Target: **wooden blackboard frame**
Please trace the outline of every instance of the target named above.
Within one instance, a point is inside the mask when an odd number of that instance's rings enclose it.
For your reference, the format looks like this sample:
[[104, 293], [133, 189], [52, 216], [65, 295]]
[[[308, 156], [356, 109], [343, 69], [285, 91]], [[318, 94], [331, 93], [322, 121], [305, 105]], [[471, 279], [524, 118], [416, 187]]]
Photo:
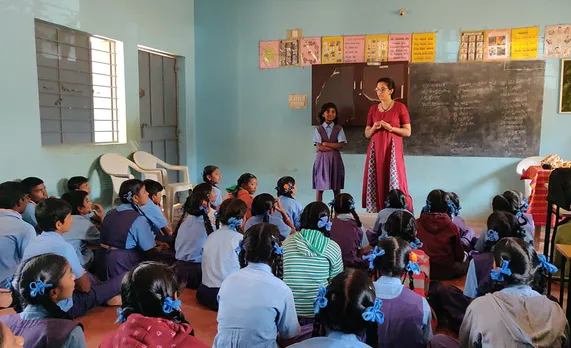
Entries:
[[571, 59], [563, 59], [561, 66], [561, 77], [560, 92], [559, 109], [559, 113], [564, 114], [571, 114]]

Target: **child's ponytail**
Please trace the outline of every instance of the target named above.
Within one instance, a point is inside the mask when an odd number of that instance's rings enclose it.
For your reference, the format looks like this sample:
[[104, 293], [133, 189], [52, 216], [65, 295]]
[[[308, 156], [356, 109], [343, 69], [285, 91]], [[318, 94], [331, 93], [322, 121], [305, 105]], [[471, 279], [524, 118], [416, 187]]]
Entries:
[[329, 203], [335, 213], [336, 216], [340, 214], [346, 214], [350, 213], [355, 221], [358, 227], [362, 227], [362, 223], [356, 211], [356, 206], [353, 197], [349, 194], [344, 193], [337, 196], [334, 200]]
[[293, 191], [295, 186], [295, 182], [294, 178], [289, 176], [285, 176], [285, 177], [280, 178], [277, 183], [276, 189], [278, 197], [283, 196], [291, 198], [293, 198]]

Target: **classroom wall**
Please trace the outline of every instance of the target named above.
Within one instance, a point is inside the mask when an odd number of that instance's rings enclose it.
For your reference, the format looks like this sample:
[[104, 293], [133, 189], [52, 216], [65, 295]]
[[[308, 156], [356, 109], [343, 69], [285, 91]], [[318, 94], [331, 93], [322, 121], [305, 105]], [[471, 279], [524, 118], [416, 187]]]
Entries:
[[[288, 108], [288, 94], [311, 94], [311, 69], [288, 68], [260, 71], [258, 67], [258, 41], [274, 40], [286, 37], [286, 29], [302, 28], [305, 37], [386, 33], [437, 31], [437, 62], [456, 62], [461, 30], [494, 29], [539, 25], [543, 36], [544, 25], [570, 22], [571, 4], [568, 0], [552, 0], [540, 2], [527, 0], [479, 1], [438, 0], [432, 1], [408, 0], [399, 1], [356, 0], [252, 0], [242, 1], [228, 0], [195, 0], [196, 54], [197, 172], [206, 164], [214, 163], [220, 166], [224, 175], [223, 186], [231, 185], [242, 172], [249, 171], [257, 175], [260, 182], [258, 192], [276, 193], [273, 189], [279, 176], [287, 174], [294, 176], [298, 184], [298, 198], [306, 204], [315, 198], [311, 186], [314, 149], [311, 142], [313, 129], [310, 125], [310, 110], [293, 110]], [[462, 199], [463, 215], [473, 219], [487, 216], [492, 195], [507, 189], [524, 189], [515, 171], [519, 158], [488, 158], [405, 156], [410, 192], [415, 201], [415, 210], [419, 212], [429, 191], [436, 187], [457, 192]], [[541, 143], [541, 156], [555, 152], [571, 161], [571, 115], [558, 115], [560, 60], [549, 59], [547, 63], [545, 83], [544, 102]], [[354, 195], [360, 204], [365, 155], [344, 155], [346, 170], [346, 191]], [[402, 7], [409, 13], [403, 18], [397, 14]]]
[[[95, 200], [110, 204], [110, 182], [107, 176], [98, 170], [98, 158], [102, 153], [113, 152], [126, 156], [138, 150], [140, 144], [138, 81], [138, 44], [182, 57], [180, 69], [180, 99], [181, 161], [195, 167], [195, 156], [194, 121], [195, 117], [194, 86], [194, 2], [187, 0], [154, 1], [150, 0], [126, 1], [100, 0], [2, 0], [0, 4], [0, 31], [4, 33], [0, 66], [0, 164], [0, 182], [31, 176], [38, 176], [45, 180], [49, 194], [62, 194], [63, 179], [76, 175], [89, 176]], [[34, 17], [71, 28], [124, 42], [127, 122], [128, 143], [123, 145], [98, 145], [41, 147], [37, 73], [35, 53]]]

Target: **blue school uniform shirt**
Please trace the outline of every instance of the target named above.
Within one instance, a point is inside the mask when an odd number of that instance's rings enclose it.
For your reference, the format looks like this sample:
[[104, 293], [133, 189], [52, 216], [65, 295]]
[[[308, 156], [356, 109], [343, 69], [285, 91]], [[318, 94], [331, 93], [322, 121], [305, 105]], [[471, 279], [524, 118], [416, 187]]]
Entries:
[[466, 277], [465, 285], [463, 293], [465, 296], [473, 299], [477, 297], [478, 297], [478, 284], [475, 267], [475, 263], [473, 259], [470, 261]]
[[269, 265], [260, 263], [250, 263], [248, 266], [230, 275], [223, 282], [218, 295], [219, 307], [217, 319], [218, 323], [218, 333], [215, 338], [213, 347], [243, 347], [254, 348], [279, 347], [276, 342], [278, 331], [281, 338], [287, 339], [295, 337], [300, 333], [300, 328], [295, 307], [292, 291], [283, 281], [273, 275]]
[[72, 215], [72, 226], [69, 232], [63, 234], [62, 237], [66, 241], [75, 249], [82, 266], [88, 265], [93, 261], [94, 257], [93, 251], [87, 247], [90, 246], [95, 246], [100, 244], [100, 232], [90, 220], [86, 216], [76, 215]]
[[177, 235], [175, 243], [176, 259], [179, 260], [188, 262], [201, 263], [202, 261], [203, 246], [207, 238], [207, 233], [203, 216], [198, 216], [188, 215], [180, 226]]
[[203, 256], [201, 265], [202, 275], [202, 284], [210, 288], [219, 288], [224, 280], [233, 273], [240, 270], [240, 265], [236, 249], [239, 245], [239, 241], [243, 239], [243, 235], [229, 228], [228, 226], [222, 225], [223, 226], [208, 236], [203, 248]]
[[[282, 206], [288, 216], [293, 223], [297, 231], [301, 229], [301, 215], [303, 211], [302, 205], [296, 199], [285, 196], [279, 196]], [[272, 215], [281, 219], [282, 219], [281, 213], [277, 212]]]
[[36, 216], [35, 215], [36, 207], [36, 203], [29, 201], [27, 205], [26, 204], [26, 209], [24, 213], [22, 215], [23, 220], [31, 225], [35, 228], [36, 228], [37, 224]]
[[[281, 219], [275, 216], [269, 216], [269, 223], [279, 228], [280, 234], [284, 239], [288, 237], [291, 232], [291, 228]], [[247, 221], [243, 230], [247, 230], [251, 227], [257, 224], [262, 223], [264, 219], [264, 215], [260, 215], [256, 216], [253, 216]]]
[[318, 348], [322, 347], [333, 348], [366, 348], [370, 346], [360, 341], [356, 335], [352, 334], [346, 334], [342, 332], [334, 331], [330, 331], [326, 337], [315, 337], [290, 346], [288, 347], [295, 348]]
[[[155, 247], [155, 235], [151, 228], [151, 223], [143, 216], [138, 216], [135, 220], [131, 226], [128, 233], [126, 241], [126, 249], [133, 249], [139, 247], [143, 251], [147, 251]], [[134, 210], [131, 204], [122, 204], [116, 207], [116, 211]]]
[[[332, 133], [335, 126], [334, 122], [329, 125], [325, 122], [321, 124], [329, 138], [330, 137]], [[323, 142], [318, 130], [315, 128], [313, 135], [313, 141], [314, 145], [318, 143], [322, 143]], [[347, 139], [344, 132], [343, 127], [338, 134], [337, 138], [337, 142], [340, 143], [342, 142], [347, 143]]]
[[[68, 337], [62, 346], [62, 348], [87, 348], [87, 344], [85, 338], [83, 330], [80, 326], [77, 326], [73, 329], [72, 329]], [[32, 305], [28, 305], [19, 315], [22, 320], [37, 320], [47, 318], [49, 317], [49, 313], [45, 310], [43, 306]]]
[[161, 229], [168, 226], [168, 222], [165, 217], [160, 207], [155, 204], [150, 199], [147, 204], [140, 207], [141, 211], [145, 214], [148, 219], [152, 223], [152, 227], [151, 227], [154, 232], [160, 232]]
[[0, 209], [0, 288], [11, 288], [10, 281], [16, 270], [23, 258], [24, 252], [30, 242], [36, 238], [36, 233], [34, 228], [23, 220], [20, 214], [17, 211]]
[[214, 202], [211, 202], [211, 205], [215, 206], [213, 207], [218, 207], [222, 204], [223, 198], [223, 196], [221, 190], [217, 187], [213, 185], [212, 186], [216, 196], [216, 198]]

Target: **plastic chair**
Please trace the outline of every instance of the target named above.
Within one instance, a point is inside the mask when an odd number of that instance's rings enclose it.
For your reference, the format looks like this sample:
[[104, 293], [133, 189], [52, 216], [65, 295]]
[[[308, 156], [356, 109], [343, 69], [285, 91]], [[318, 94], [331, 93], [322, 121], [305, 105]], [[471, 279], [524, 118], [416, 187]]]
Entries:
[[[183, 192], [193, 188], [192, 184], [190, 184], [189, 171], [188, 166], [173, 165], [166, 163], [150, 153], [143, 151], [134, 152], [133, 158], [135, 162], [142, 168], [149, 170], [160, 170], [162, 173], [162, 180], [156, 180], [161, 183], [165, 189], [166, 194], [165, 205], [165, 211], [167, 215], [167, 219], [172, 222], [174, 211], [174, 200], [177, 192]], [[168, 180], [167, 170], [171, 170], [182, 171], [184, 174], [184, 182], [169, 183]], [[159, 168], [160, 166], [164, 168]]]
[[127, 158], [115, 153], [108, 153], [100, 156], [100, 165], [103, 171], [111, 177], [113, 188], [113, 192], [112, 205], [114, 205], [116, 200], [119, 196], [119, 191], [122, 183], [127, 180], [136, 178], [130, 173], [130, 169], [132, 169], [143, 174], [146, 179], [152, 179], [160, 182], [162, 181], [163, 171], [156, 169], [143, 169]]
[[[520, 161], [516, 168], [516, 172], [521, 176], [529, 167], [536, 165], [541, 165], [541, 161], [543, 160], [543, 157], [539, 156], [533, 156], [524, 159]], [[524, 191], [525, 197], [530, 197], [532, 192], [531, 191], [531, 180], [527, 179], [523, 181], [525, 185]]]

